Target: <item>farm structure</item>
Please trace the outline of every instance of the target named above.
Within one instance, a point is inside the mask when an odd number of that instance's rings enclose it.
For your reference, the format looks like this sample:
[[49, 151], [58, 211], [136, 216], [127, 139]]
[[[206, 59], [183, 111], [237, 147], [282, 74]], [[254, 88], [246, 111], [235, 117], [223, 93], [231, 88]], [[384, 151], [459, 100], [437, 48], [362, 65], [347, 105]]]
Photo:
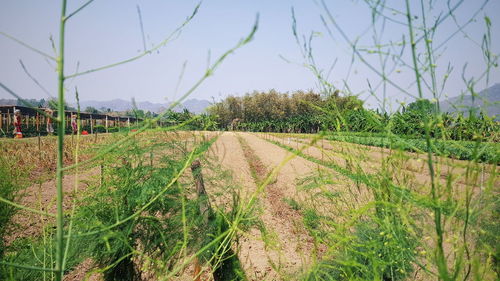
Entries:
[[[45, 112], [46, 108], [36, 108], [21, 106], [14, 106], [9, 105], [5, 106], [0, 106], [0, 129], [7, 131], [14, 122], [14, 113], [16, 109], [21, 111], [22, 125], [28, 128], [34, 127], [37, 132], [44, 132], [48, 117], [40, 112]], [[114, 116], [106, 114], [79, 112], [79, 119], [81, 122], [81, 127], [90, 127], [90, 133], [93, 133], [94, 128], [99, 125], [105, 127], [107, 132], [108, 127], [129, 127], [132, 125], [142, 121], [142, 119], [133, 117], [123, 116]], [[72, 115], [78, 115], [77, 111], [67, 111], [65, 113], [65, 125], [68, 129], [71, 126], [70, 121]], [[54, 118], [57, 117], [57, 113], [54, 113]]]

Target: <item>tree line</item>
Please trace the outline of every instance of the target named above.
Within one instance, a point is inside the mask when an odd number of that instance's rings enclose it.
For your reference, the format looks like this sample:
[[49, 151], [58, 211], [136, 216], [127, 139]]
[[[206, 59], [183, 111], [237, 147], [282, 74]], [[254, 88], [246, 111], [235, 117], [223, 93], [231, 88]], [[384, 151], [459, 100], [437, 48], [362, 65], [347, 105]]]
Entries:
[[499, 122], [482, 113], [465, 115], [461, 113], [442, 113], [437, 110], [436, 104], [426, 99], [421, 99], [402, 107], [399, 111], [391, 113], [365, 108], [362, 101], [355, 96], [343, 96], [337, 91], [330, 95], [326, 96], [310, 91], [298, 91], [291, 93], [280, 93], [274, 90], [266, 92], [258, 92], [248, 93], [243, 96], [229, 96], [223, 100], [214, 104], [207, 109], [208, 114], [217, 130], [238, 130], [262, 132], [316, 133], [322, 130], [341, 132], [390, 133], [410, 137], [420, 138], [425, 135], [424, 122], [431, 122], [431, 137], [458, 140], [473, 140], [479, 138], [493, 138], [496, 142], [499, 137], [500, 127]]

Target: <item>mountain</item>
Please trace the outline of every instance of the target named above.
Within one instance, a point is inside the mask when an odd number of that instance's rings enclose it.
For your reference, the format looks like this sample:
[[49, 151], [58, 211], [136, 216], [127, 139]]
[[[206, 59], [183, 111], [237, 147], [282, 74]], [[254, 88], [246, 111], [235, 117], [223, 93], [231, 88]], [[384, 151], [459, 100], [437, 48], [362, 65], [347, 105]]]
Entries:
[[[120, 99], [115, 99], [108, 101], [80, 101], [80, 108], [83, 110], [88, 107], [93, 107], [99, 110], [104, 109], [104, 110], [109, 108], [113, 111], [122, 111], [131, 110], [133, 107], [132, 102]], [[204, 112], [207, 107], [211, 104], [208, 100], [188, 99], [180, 105], [176, 106], [173, 111], [181, 111], [185, 108], [194, 113], [198, 114]], [[158, 113], [168, 108], [171, 103], [154, 103], [146, 101], [144, 102], [136, 102], [137, 108], [141, 110], [154, 112]], [[71, 105], [76, 107], [76, 104]]]
[[439, 103], [442, 112], [450, 112], [448, 113], [463, 112], [467, 116], [471, 110], [478, 113], [482, 111], [488, 114], [488, 116], [492, 117], [497, 120], [500, 120], [500, 83], [498, 83], [484, 90], [483, 90], [476, 95], [473, 100], [472, 95], [464, 95], [456, 97], [450, 98]]
[[211, 104], [212, 103], [207, 100], [189, 99], [190, 100], [186, 100], [183, 104], [184, 108], [187, 108], [190, 112], [199, 113], [205, 112], [205, 109], [211, 105]]

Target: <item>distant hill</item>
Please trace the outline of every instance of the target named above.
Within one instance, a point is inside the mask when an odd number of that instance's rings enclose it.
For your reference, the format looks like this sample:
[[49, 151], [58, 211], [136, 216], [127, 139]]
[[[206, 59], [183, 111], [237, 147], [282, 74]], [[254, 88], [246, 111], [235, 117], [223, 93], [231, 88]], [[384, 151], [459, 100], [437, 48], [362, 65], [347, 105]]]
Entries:
[[442, 112], [447, 112], [451, 113], [462, 112], [467, 116], [472, 108], [473, 112], [479, 113], [481, 110], [489, 115], [487, 116], [493, 117], [497, 120], [500, 120], [500, 82], [491, 87], [480, 92], [472, 99], [472, 95], [465, 95], [457, 97], [450, 98], [439, 103]]
[[[115, 99], [107, 101], [80, 101], [80, 107], [82, 111], [88, 107], [93, 107], [98, 110], [106, 111], [108, 108], [112, 111], [125, 111], [133, 109], [132, 102], [120, 99]], [[189, 99], [175, 107], [173, 111], [181, 111], [185, 108], [189, 110], [190, 112], [198, 114], [204, 112], [207, 107], [211, 105], [210, 101], [195, 99]], [[141, 110], [159, 113], [168, 108], [171, 103], [153, 103], [147, 101], [143, 102], [136, 102], [137, 108]], [[0, 99], [0, 105], [23, 105], [16, 100], [18, 99]], [[40, 101], [35, 99], [26, 100], [36, 106], [40, 106]], [[69, 104], [69, 106], [76, 108], [76, 104]], [[46, 106], [46, 102], [44, 102], [43, 106]]]
[[[80, 101], [80, 107], [82, 110], [88, 107], [93, 107], [99, 110], [109, 108], [113, 111], [122, 111], [131, 110], [133, 107], [132, 102], [120, 99], [116, 99], [108, 101]], [[206, 100], [190, 99], [184, 102], [180, 105], [174, 108], [175, 111], [181, 111], [185, 108], [194, 113], [198, 114], [204, 112], [206, 108], [210, 105], [210, 102]], [[157, 113], [161, 112], [167, 108], [172, 103], [154, 103], [146, 101], [144, 102], [136, 102], [137, 108], [145, 111], [149, 111]]]

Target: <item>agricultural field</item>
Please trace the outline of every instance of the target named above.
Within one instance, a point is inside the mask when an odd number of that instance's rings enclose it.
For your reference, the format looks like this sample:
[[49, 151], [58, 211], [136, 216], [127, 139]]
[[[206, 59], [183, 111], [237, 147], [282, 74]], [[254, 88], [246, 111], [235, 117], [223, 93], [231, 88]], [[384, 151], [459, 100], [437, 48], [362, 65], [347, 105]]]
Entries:
[[[175, 132], [158, 129], [146, 131], [127, 141], [118, 153], [108, 152], [97, 161], [92, 161], [108, 146], [128, 136], [122, 133], [67, 137], [66, 165], [76, 167], [63, 178], [65, 225], [65, 280], [245, 280], [292, 280], [343, 279], [430, 280], [439, 273], [439, 262], [463, 278], [471, 274], [480, 276], [481, 280], [494, 280], [498, 270], [497, 256], [498, 244], [494, 235], [498, 228], [498, 194], [500, 190], [497, 165], [433, 156], [435, 174], [429, 175], [427, 154], [356, 144], [329, 139], [321, 135], [234, 132], [182, 131]], [[47, 154], [55, 144], [54, 136], [1, 142], [3, 172], [13, 163], [22, 163], [10, 173], [2, 173], [2, 191], [9, 204], [2, 204], [3, 255], [2, 276], [5, 280], [51, 280], [55, 257], [55, 240], [56, 184], [52, 175], [56, 165]], [[440, 226], [435, 219], [436, 203], [440, 205]], [[440, 261], [439, 246], [444, 252]]]
[[322, 280], [377, 281], [500, 281], [500, 78], [498, 39], [500, 0], [402, 1], [139, 1], [62, 1], [7, 0], [0, 3], [0, 255], [0, 281], [157, 281], [240, 281], [318, 281]]

